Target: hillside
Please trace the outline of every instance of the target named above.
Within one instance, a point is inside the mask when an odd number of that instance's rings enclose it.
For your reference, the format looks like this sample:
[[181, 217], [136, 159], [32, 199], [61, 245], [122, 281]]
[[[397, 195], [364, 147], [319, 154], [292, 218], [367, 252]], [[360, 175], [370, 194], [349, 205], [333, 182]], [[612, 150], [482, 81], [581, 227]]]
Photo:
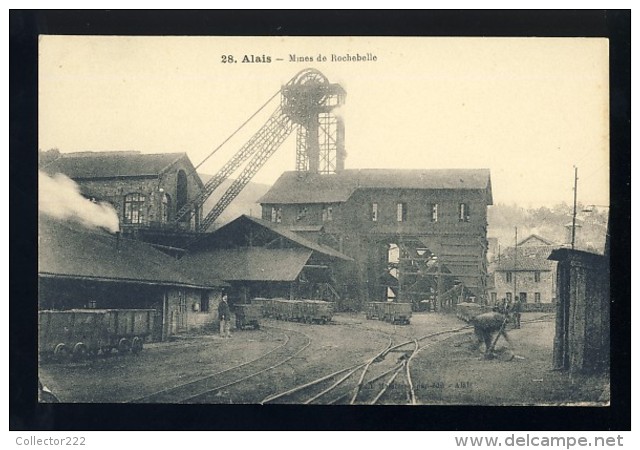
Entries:
[[[503, 248], [513, 246], [515, 238], [515, 227], [518, 227], [518, 237], [519, 241], [532, 234], [536, 234], [560, 245], [570, 243], [570, 228], [565, 226], [572, 223], [573, 207], [564, 203], [556, 205], [550, 208], [546, 207], [527, 209], [512, 205], [498, 203], [488, 208], [488, 236], [498, 238], [499, 245]], [[576, 243], [577, 248], [603, 253], [606, 233], [608, 209], [603, 208], [586, 211], [586, 206], [578, 203], [576, 226], [577, 224]]]
[[[256, 201], [266, 193], [271, 185], [249, 182], [246, 186], [223, 213], [215, 222], [210, 231], [230, 221], [243, 214], [261, 217], [261, 207]], [[204, 216], [212, 209], [218, 200], [232, 183], [234, 179], [227, 179], [204, 204]], [[203, 182], [205, 183], [213, 176], [208, 174], [199, 174]]]

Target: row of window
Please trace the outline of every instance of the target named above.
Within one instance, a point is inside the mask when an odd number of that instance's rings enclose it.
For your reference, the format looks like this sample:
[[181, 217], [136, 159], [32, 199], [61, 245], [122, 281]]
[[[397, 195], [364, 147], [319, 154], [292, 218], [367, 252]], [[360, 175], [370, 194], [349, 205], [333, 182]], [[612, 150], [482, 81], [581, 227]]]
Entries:
[[[145, 208], [146, 195], [139, 193], [126, 194], [124, 198], [123, 221], [126, 224], [146, 224]], [[164, 193], [162, 198], [160, 219], [162, 223], [167, 223], [169, 220], [171, 202], [169, 194]]]
[[[322, 207], [322, 222], [333, 221], [333, 207], [326, 205]], [[282, 207], [271, 207], [271, 222], [280, 223], [282, 222]], [[300, 221], [307, 217], [308, 213], [308, 207], [299, 207], [296, 218], [297, 221]]]
[[[519, 298], [522, 303], [527, 303], [528, 299], [527, 296], [527, 292], [519, 292]], [[534, 292], [534, 299], [535, 303], [541, 303], [541, 292]], [[497, 293], [492, 291], [491, 295], [491, 299], [493, 304], [497, 304]], [[513, 296], [512, 292], [506, 292], [506, 298], [507, 302], [513, 302]]]
[[[513, 273], [511, 272], [505, 272], [505, 279], [507, 283], [511, 283], [513, 280]], [[536, 282], [540, 282], [541, 280], [541, 272], [539, 271], [535, 271], [534, 274], [534, 281]]]
[[[406, 202], [398, 202], [396, 205], [396, 222], [406, 222], [408, 218], [408, 207]], [[459, 222], [467, 222], [470, 220], [469, 207], [467, 203], [458, 203], [458, 218]], [[282, 223], [282, 207], [271, 207], [271, 222]], [[438, 221], [439, 203], [429, 203], [430, 221], [434, 223]], [[332, 206], [322, 206], [322, 222], [333, 221], [333, 210]], [[379, 203], [371, 203], [371, 221], [378, 222], [379, 218]], [[305, 205], [298, 208], [296, 220], [301, 222], [308, 214], [308, 209]]]
[[[396, 222], [406, 222], [408, 217], [408, 205], [404, 202], [398, 202], [396, 205]], [[458, 218], [459, 222], [467, 222], [470, 220], [469, 207], [467, 203], [458, 203]], [[439, 207], [439, 203], [431, 203], [429, 206], [429, 218], [432, 223], [438, 222]], [[380, 216], [378, 203], [371, 203], [371, 221], [376, 222], [379, 220]]]

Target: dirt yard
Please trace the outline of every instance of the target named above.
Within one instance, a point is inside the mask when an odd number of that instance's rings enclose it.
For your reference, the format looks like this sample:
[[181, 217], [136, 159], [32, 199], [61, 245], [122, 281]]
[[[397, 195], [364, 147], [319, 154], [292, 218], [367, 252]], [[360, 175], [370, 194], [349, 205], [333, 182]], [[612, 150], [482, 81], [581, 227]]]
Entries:
[[[212, 403], [257, 403], [267, 396], [306, 382], [370, 358], [392, 341], [396, 343], [464, 325], [461, 321], [452, 316], [429, 313], [416, 313], [410, 325], [393, 325], [375, 320], [366, 320], [363, 314], [337, 314], [330, 325], [311, 325], [265, 320], [261, 330], [235, 331], [231, 340], [220, 339], [214, 332], [185, 336], [172, 342], [149, 344], [140, 355], [115, 355], [79, 362], [42, 364], [39, 373], [41, 381], [64, 402], [129, 402], [161, 390], [205, 377], [254, 359], [285, 343], [286, 334], [296, 332], [300, 342], [311, 340], [311, 344], [293, 359], [248, 381], [225, 389], [206, 401]], [[418, 402], [424, 404], [538, 405], [543, 404], [606, 404], [605, 387], [609, 385], [606, 378], [570, 377], [567, 373], [551, 371], [554, 322], [523, 323], [522, 329], [508, 331], [514, 344], [509, 348], [503, 348], [506, 343], [500, 339], [498, 345], [499, 355], [508, 355], [487, 361], [473, 345], [473, 333], [463, 333], [421, 351], [412, 364], [412, 374]], [[523, 322], [540, 316], [532, 313], [523, 315]]]

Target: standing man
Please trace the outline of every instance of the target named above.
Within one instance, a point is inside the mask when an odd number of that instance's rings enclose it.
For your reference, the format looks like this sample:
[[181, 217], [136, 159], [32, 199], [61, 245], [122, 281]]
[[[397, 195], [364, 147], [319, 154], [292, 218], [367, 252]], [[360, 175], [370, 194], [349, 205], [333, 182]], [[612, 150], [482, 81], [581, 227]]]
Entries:
[[516, 295], [512, 310], [514, 321], [514, 328], [518, 329], [520, 328], [521, 310], [521, 303], [518, 295], [517, 297]]
[[227, 293], [222, 293], [222, 299], [218, 307], [218, 313], [220, 324], [220, 338], [230, 338], [230, 321], [231, 315], [228, 303]]

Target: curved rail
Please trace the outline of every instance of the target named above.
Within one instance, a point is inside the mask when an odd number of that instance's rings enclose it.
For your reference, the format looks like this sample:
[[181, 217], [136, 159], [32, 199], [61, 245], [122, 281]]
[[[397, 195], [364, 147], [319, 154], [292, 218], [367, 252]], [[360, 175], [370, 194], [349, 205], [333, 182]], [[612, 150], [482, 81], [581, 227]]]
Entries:
[[[290, 337], [287, 333], [282, 333], [285, 339], [284, 343], [281, 344], [253, 359], [206, 376], [195, 379], [188, 382], [163, 389], [129, 401], [126, 403], [139, 403], [150, 402], [155, 398], [159, 398], [172, 392], [202, 383], [212, 379], [217, 376], [239, 369], [268, 357], [270, 355], [286, 346], [290, 342]], [[269, 327], [263, 327], [263, 329], [267, 328], [285, 331], [293, 331], [277, 327], [267, 326]], [[310, 340], [310, 339], [306, 334], [305, 336]], [[309, 343], [304, 348], [308, 347]]]

